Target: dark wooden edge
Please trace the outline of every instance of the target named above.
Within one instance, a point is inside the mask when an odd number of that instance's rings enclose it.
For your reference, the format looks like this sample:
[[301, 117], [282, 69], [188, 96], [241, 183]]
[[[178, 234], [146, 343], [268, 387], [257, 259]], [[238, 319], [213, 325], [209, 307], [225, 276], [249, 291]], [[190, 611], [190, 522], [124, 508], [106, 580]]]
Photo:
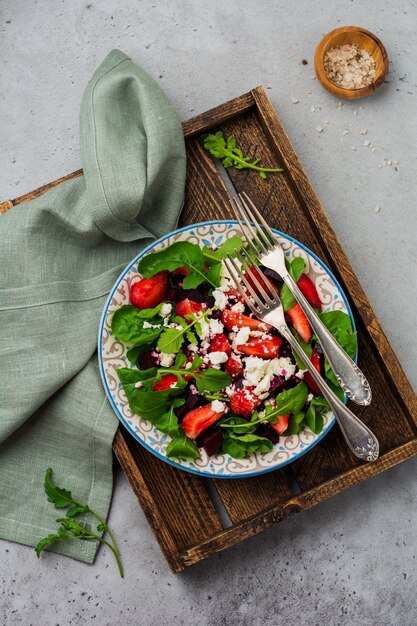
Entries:
[[175, 540], [172, 536], [167, 527], [162, 516], [159, 511], [158, 504], [153, 497], [146, 484], [138, 467], [135, 463], [124, 437], [124, 433], [119, 429], [116, 433], [113, 443], [113, 450], [144, 512], [148, 522], [165, 556], [172, 571], [177, 572], [182, 571], [185, 567], [177, 549]]
[[[381, 367], [393, 381], [396, 387], [398, 400], [406, 408], [406, 412], [412, 419], [412, 428], [416, 433], [417, 421], [417, 397], [369, 302], [349, 261], [311, 184], [294, 150], [282, 125], [263, 88], [259, 87], [251, 92], [255, 101], [258, 118], [266, 135], [276, 151], [280, 154], [293, 182], [293, 187], [303, 205], [306, 201], [300, 193], [301, 189], [308, 198], [308, 208], [318, 239], [323, 241], [324, 247], [331, 251], [332, 259], [332, 269], [345, 292], [349, 294], [355, 305], [364, 325], [368, 332], [371, 343], [374, 347]], [[338, 269], [343, 267], [343, 275]]]
[[222, 551], [241, 541], [253, 536], [272, 526], [293, 514], [310, 508], [352, 486], [366, 479], [374, 476], [417, 454], [417, 440], [413, 440], [388, 452], [373, 463], [364, 464], [343, 473], [326, 482], [311, 488], [291, 498], [284, 503], [273, 507], [228, 529], [219, 532], [198, 544], [180, 552], [180, 557], [183, 563], [187, 567], [196, 563], [214, 553]]

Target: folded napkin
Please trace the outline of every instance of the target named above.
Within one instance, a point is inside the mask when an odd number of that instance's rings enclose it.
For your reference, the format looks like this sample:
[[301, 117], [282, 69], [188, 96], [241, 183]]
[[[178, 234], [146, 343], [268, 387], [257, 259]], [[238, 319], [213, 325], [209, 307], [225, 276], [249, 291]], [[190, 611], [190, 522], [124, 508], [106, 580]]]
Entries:
[[[96, 354], [98, 327], [106, 296], [125, 265], [151, 240], [173, 230], [183, 203], [185, 176], [185, 151], [181, 124], [162, 91], [152, 79], [119, 50], [113, 50], [92, 77], [83, 97], [80, 116], [80, 143], [84, 176], [67, 181], [36, 200], [10, 209], [0, 221], [0, 537], [30, 545], [56, 529], [55, 519], [61, 515], [46, 499], [43, 484], [46, 469], [52, 466], [56, 483], [70, 489], [79, 501], [87, 503], [103, 517], [107, 516], [112, 490], [112, 442], [118, 423], [101, 385]], [[93, 562], [97, 548], [96, 543], [76, 540], [53, 545], [53, 550], [87, 562]]]

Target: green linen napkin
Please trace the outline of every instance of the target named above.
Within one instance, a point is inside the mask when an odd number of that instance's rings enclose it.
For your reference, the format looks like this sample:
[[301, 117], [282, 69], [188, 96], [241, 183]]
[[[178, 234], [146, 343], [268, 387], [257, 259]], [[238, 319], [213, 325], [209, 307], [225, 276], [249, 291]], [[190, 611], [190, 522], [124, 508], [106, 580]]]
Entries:
[[[126, 265], [149, 241], [174, 229], [183, 203], [185, 176], [185, 151], [181, 124], [162, 91], [152, 79], [119, 50], [113, 50], [92, 77], [83, 97], [80, 116], [80, 142], [84, 176], [65, 182], [38, 199], [11, 209], [0, 220], [0, 538], [32, 545], [57, 527], [55, 520], [60, 515], [47, 500], [43, 488], [45, 470], [52, 466], [56, 483], [70, 489], [79, 501], [87, 503], [103, 517], [107, 516], [112, 490], [112, 442], [118, 423], [101, 385], [96, 354], [98, 325], [107, 294]], [[55, 544], [53, 550], [87, 562], [94, 561], [97, 544], [77, 540]]]

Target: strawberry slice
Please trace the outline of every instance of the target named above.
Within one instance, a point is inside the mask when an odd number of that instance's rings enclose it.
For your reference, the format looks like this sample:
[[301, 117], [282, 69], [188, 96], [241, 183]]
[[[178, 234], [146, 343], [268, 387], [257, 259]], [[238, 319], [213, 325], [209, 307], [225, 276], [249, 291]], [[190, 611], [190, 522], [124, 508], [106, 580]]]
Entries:
[[231, 375], [233, 379], [239, 378], [243, 376], [243, 370], [244, 372], [243, 366], [240, 362], [232, 357], [231, 356], [225, 364], [225, 370]]
[[232, 330], [234, 326], [240, 328], [244, 327], [248, 327], [252, 330], [261, 330], [266, 331], [272, 328], [269, 324], [262, 322], [255, 318], [251, 318], [240, 313], [232, 311], [228, 309], [224, 309], [222, 313], [222, 321], [224, 325], [228, 330]]
[[203, 309], [201, 304], [188, 299], [184, 299], [176, 304], [176, 314], [179, 316], [184, 318], [186, 314], [196, 315], [198, 313]]
[[249, 339], [245, 344], [237, 346], [237, 351], [250, 356], [256, 356], [260, 358], [266, 359], [277, 358], [281, 342], [280, 337], [272, 336], [267, 338]]
[[162, 302], [168, 286], [168, 271], [162, 271], [147, 279], [143, 279], [139, 282], [135, 282], [130, 288], [130, 303], [139, 309], [152, 308]]
[[270, 293], [278, 292], [278, 290], [274, 283], [266, 277], [261, 277], [260, 271], [256, 268], [258, 267], [252, 265], [249, 269], [251, 270], [245, 273], [245, 277], [248, 282], [255, 292], [260, 295], [260, 291], [255, 283], [254, 279], [256, 279], [262, 286], [266, 292], [266, 293]]
[[279, 434], [282, 435], [288, 427], [288, 423], [291, 413], [286, 414], [288, 415], [278, 416], [277, 415], [277, 420], [279, 420], [275, 423], [270, 422], [270, 426]]
[[245, 387], [236, 392], [236, 393], [231, 399], [230, 407], [233, 412], [246, 418], [250, 417], [250, 416], [259, 404], [262, 402], [258, 396], [253, 393], [254, 387]]
[[225, 335], [221, 333], [216, 335], [215, 336], [210, 343], [209, 352], [218, 352], [216, 351], [224, 352], [228, 355], [230, 355], [232, 350], [231, 346]]
[[167, 374], [162, 376], [161, 380], [158, 382], [153, 383], [152, 387], [154, 391], [162, 391], [166, 390], [170, 388], [178, 382], [178, 377], [175, 375], [171, 374]]
[[311, 339], [311, 329], [307, 318], [301, 307], [298, 303], [295, 303], [291, 309], [287, 313], [291, 321], [294, 328], [298, 333], [304, 342], [309, 343]]
[[182, 422], [182, 426], [186, 435], [191, 439], [195, 440], [198, 436], [212, 424], [221, 418], [225, 412], [217, 412], [212, 409], [212, 405], [210, 404], [189, 411], [184, 417]]
[[309, 303], [314, 306], [321, 310], [322, 304], [315, 286], [309, 277], [305, 274], [301, 274], [301, 276], [297, 282], [297, 285]]
[[[320, 394], [322, 393], [320, 389], [313, 379], [312, 375], [307, 371], [304, 375], [303, 379], [310, 389], [314, 392]], [[310, 360], [319, 374], [321, 373], [320, 362], [320, 357], [317, 351], [313, 348]]]
[[245, 304], [245, 301], [243, 297], [237, 289], [231, 289], [224, 293], [226, 295], [228, 299], [233, 300], [236, 302], [241, 302], [241, 303]]

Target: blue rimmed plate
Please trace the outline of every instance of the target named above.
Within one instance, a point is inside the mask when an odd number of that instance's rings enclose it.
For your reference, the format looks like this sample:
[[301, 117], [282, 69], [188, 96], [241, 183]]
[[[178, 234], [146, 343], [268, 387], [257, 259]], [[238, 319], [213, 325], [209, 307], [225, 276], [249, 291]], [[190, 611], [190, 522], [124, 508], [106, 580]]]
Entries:
[[[171, 437], [157, 430], [150, 422], [133, 413], [129, 407], [126, 396], [118, 378], [116, 369], [131, 366], [126, 357], [127, 347], [111, 334], [111, 318], [114, 311], [122, 305], [129, 303], [129, 289], [131, 281], [138, 278], [137, 263], [147, 253], [156, 251], [177, 241], [188, 241], [203, 246], [219, 246], [226, 239], [234, 235], [241, 235], [236, 221], [215, 221], [191, 225], [175, 231], [153, 243], [141, 252], [125, 269], [114, 286], [105, 305], [99, 328], [98, 351], [101, 376], [109, 400], [119, 419], [138, 442], [155, 455], [167, 463], [189, 472], [210, 477], [235, 478], [259, 475], [280, 468], [302, 456], [322, 439], [334, 424], [335, 418], [330, 411], [325, 417], [323, 430], [318, 436], [308, 429], [303, 430], [300, 434], [281, 438], [279, 443], [266, 453], [251, 453], [244, 459], [234, 459], [227, 455], [218, 454], [210, 457], [201, 449], [201, 459], [196, 461], [185, 459], [167, 459], [165, 451]], [[289, 260], [302, 255], [306, 265], [306, 272], [315, 285], [323, 304], [323, 311], [339, 310], [349, 314], [354, 329], [355, 327], [353, 316], [347, 300], [340, 286], [331, 272], [319, 258], [302, 244], [281, 232], [275, 230]]]

